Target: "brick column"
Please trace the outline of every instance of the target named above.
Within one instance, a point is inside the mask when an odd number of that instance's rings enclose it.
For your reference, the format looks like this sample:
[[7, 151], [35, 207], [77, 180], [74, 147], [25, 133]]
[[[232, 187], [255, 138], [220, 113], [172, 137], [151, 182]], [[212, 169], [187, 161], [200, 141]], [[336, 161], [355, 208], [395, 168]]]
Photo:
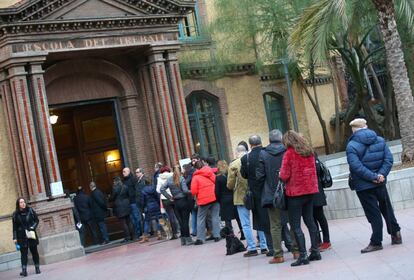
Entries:
[[126, 143], [126, 148], [128, 157], [124, 165], [129, 166], [132, 170], [137, 164], [139, 162], [145, 161], [145, 158], [142, 158], [143, 153], [139, 151], [138, 147], [140, 147], [139, 136], [140, 132], [139, 129], [139, 125], [137, 105], [137, 93], [127, 93], [120, 98], [122, 115], [123, 119], [124, 126], [124, 130], [126, 133], [125, 137]]
[[38, 126], [40, 150], [43, 154], [44, 165], [43, 166], [46, 170], [48, 184], [49, 183], [61, 182], [60, 172], [58, 162], [52, 128], [49, 119], [50, 119], [45, 86], [43, 75], [44, 72], [40, 63], [34, 63], [30, 65], [30, 77], [33, 93], [33, 109], [35, 112], [34, 116], [35, 116]]
[[29, 198], [24, 165], [21, 148], [19, 136], [14, 109], [12, 98], [12, 93], [11, 93], [9, 80], [7, 80], [4, 72], [0, 72], [0, 90], [5, 113], [8, 133], [10, 146], [12, 152], [14, 173], [18, 186], [18, 190], [19, 196]]
[[38, 147], [38, 142], [36, 136], [36, 132], [28, 87], [27, 74], [23, 65], [19, 64], [13, 64], [8, 69], [12, 96], [17, 123], [18, 130], [23, 158], [26, 179], [30, 201], [38, 201], [46, 199], [46, 193], [41, 162], [40, 161], [40, 155]]
[[165, 154], [166, 159], [169, 164], [174, 165], [181, 157], [181, 153], [177, 130], [177, 125], [174, 116], [171, 95], [169, 88], [166, 72], [165, 61], [161, 52], [155, 52], [149, 55], [150, 65], [150, 74], [154, 92], [156, 99], [155, 97], [157, 111], [161, 113], [160, 122], [162, 125], [162, 135]]
[[180, 138], [180, 142], [182, 145], [182, 158], [190, 157], [194, 150], [193, 145], [188, 117], [186, 104], [183, 92], [181, 75], [180, 74], [176, 53], [171, 51], [172, 52], [168, 52], [167, 65], [171, 88], [171, 94], [174, 105], [175, 113], [178, 125], [179, 134]]
[[157, 114], [155, 105], [155, 101], [154, 92], [151, 87], [151, 84], [149, 74], [149, 69], [147, 65], [141, 65], [138, 72], [139, 78], [139, 82], [141, 86], [142, 96], [145, 107], [147, 121], [149, 125], [151, 131], [150, 132], [153, 150], [154, 156], [155, 154], [156, 161], [160, 161], [165, 162], [166, 158], [165, 160], [163, 153], [163, 148], [161, 135], [162, 131], [159, 130], [160, 127], [157, 122]]

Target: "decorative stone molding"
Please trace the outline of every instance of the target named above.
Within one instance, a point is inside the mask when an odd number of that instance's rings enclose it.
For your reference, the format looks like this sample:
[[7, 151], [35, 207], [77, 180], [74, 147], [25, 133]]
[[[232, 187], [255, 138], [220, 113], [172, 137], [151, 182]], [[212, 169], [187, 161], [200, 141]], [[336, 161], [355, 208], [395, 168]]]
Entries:
[[[13, 6], [10, 8], [3, 9], [0, 13], [0, 22], [10, 23], [15, 22], [39, 20], [56, 11], [76, 2], [76, 0], [35, 0], [29, 1], [20, 1], [18, 6]], [[146, 0], [148, 1], [140, 0], [118, 0], [122, 3], [134, 8], [139, 12], [148, 15], [154, 15], [177, 14], [182, 15], [187, 13], [193, 9], [196, 1], [190, 0]]]
[[181, 76], [185, 79], [206, 79], [210, 78], [211, 79], [218, 78], [223, 76], [246, 75], [252, 75], [256, 73], [256, 66], [252, 63], [248, 63], [244, 64], [230, 64], [218, 67], [213, 65], [201, 65], [180, 64]]

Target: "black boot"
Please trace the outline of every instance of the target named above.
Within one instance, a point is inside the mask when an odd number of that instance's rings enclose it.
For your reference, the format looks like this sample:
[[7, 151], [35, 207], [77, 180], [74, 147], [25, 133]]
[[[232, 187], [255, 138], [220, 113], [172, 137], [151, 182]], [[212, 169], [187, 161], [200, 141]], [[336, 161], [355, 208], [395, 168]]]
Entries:
[[319, 251], [312, 251], [310, 255], [309, 256], [309, 261], [314, 261], [321, 260], [321, 255]]
[[40, 274], [41, 273], [39, 265], [35, 265], [35, 268], [36, 274]]
[[300, 253], [300, 256], [299, 257], [295, 262], [291, 263], [291, 266], [296, 266], [305, 265], [309, 264], [309, 259], [306, 252], [304, 253]]
[[20, 276], [26, 277], [27, 275], [27, 267], [26, 266], [22, 266], [22, 273], [21, 271]]
[[181, 241], [181, 246], [185, 246], [186, 244], [186, 238], [184, 237], [180, 237]]

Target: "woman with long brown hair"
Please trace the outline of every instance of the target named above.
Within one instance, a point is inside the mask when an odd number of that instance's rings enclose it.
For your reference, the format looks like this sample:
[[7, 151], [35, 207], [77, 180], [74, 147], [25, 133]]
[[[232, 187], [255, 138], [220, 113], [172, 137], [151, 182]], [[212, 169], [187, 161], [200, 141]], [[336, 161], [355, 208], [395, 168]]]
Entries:
[[[166, 184], [162, 185], [160, 190], [163, 195], [169, 200], [174, 202], [174, 211], [180, 225], [181, 233], [181, 245], [192, 245], [194, 240], [190, 237], [189, 226], [189, 221], [190, 213], [193, 207], [193, 201], [191, 195], [184, 178], [181, 173], [181, 169], [179, 165], [175, 165], [173, 169], [173, 176], [168, 178]], [[171, 193], [170, 195], [167, 191], [168, 188]]]
[[30, 249], [35, 267], [36, 274], [40, 274], [39, 261], [39, 254], [37, 248], [39, 243], [38, 238], [36, 231], [39, 221], [37, 216], [35, 212], [31, 207], [27, 206], [26, 200], [21, 197], [16, 200], [16, 209], [13, 215], [12, 221], [13, 223], [13, 240], [16, 245], [16, 248], [20, 249], [21, 257], [22, 273], [21, 271], [20, 276], [27, 277], [28, 250]]
[[[313, 149], [308, 141], [301, 135], [295, 131], [289, 130], [283, 137], [283, 144], [286, 146], [287, 150], [283, 158], [282, 164], [279, 175], [279, 179], [286, 182], [286, 193], [289, 221], [294, 233], [299, 248], [300, 254], [299, 258], [290, 265], [295, 266], [309, 264], [309, 261], [320, 260], [321, 256], [319, 250], [317, 236], [318, 232], [313, 217], [313, 195], [318, 192], [318, 185], [314, 154]], [[305, 237], [301, 229], [301, 217], [302, 217], [309, 231], [311, 242], [311, 253], [308, 258], [306, 248]]]

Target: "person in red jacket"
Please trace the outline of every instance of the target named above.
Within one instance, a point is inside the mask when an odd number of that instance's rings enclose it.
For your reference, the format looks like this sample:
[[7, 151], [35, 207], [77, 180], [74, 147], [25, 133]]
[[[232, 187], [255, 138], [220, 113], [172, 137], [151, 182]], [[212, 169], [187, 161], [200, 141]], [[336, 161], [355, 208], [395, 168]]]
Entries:
[[[290, 266], [296, 266], [309, 264], [309, 261], [320, 260], [321, 256], [319, 251], [317, 237], [318, 232], [313, 217], [313, 195], [319, 191], [318, 186], [315, 162], [314, 153], [310, 144], [305, 138], [295, 131], [288, 131], [283, 137], [283, 142], [287, 150], [284, 155], [281, 168], [279, 174], [279, 179], [286, 182], [286, 193], [289, 220], [299, 247], [300, 255], [298, 259]], [[307, 257], [305, 238], [301, 228], [301, 216], [308, 228], [311, 239], [311, 254]]]
[[194, 245], [201, 245], [205, 242], [206, 234], [206, 218], [208, 211], [211, 211], [212, 221], [212, 228], [214, 241], [217, 242], [220, 240], [219, 231], [219, 211], [220, 209], [219, 204], [216, 200], [215, 191], [215, 183], [216, 177], [214, 173], [210, 167], [206, 165], [205, 167], [202, 161], [197, 161], [195, 165], [196, 170], [193, 175], [191, 185], [191, 192], [194, 197], [196, 197], [198, 207], [197, 222], [197, 239]]

